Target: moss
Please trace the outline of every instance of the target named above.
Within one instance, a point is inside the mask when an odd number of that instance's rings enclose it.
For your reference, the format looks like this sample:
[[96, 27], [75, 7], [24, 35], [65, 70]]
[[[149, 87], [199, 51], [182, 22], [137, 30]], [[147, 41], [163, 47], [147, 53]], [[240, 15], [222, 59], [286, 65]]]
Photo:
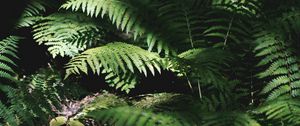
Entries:
[[149, 109], [162, 110], [160, 109], [172, 110], [180, 108], [180, 106], [185, 106], [190, 104], [194, 101], [192, 97], [192, 96], [182, 94], [174, 93], [159, 93], [155, 94], [150, 94], [146, 96], [139, 100], [135, 100], [132, 102], [134, 106], [139, 107], [137, 108]]
[[88, 112], [96, 110], [107, 109], [112, 107], [123, 106], [128, 105], [126, 101], [122, 98], [119, 97], [114, 94], [103, 91], [102, 94], [98, 95], [92, 102], [84, 106], [84, 108], [81, 113], [78, 114], [81, 116], [83, 116], [87, 114]]

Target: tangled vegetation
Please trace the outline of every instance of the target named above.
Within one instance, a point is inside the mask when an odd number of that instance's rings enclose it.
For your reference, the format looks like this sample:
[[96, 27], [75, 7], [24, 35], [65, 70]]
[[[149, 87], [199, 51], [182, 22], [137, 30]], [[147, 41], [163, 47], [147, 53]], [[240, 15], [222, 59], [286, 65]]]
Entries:
[[18, 18], [14, 20], [14, 25], [8, 33], [1, 35], [0, 48], [0, 125], [7, 126], [100, 126], [104, 125], [121, 126], [247, 126], [300, 126], [300, 54], [298, 50], [300, 38], [300, 0], [143, 0], [29, 0]]

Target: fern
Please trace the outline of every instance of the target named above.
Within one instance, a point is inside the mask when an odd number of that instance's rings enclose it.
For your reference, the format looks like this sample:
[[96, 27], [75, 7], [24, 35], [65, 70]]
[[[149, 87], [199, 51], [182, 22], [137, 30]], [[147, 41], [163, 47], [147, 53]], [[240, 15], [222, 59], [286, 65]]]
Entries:
[[244, 113], [236, 112], [222, 112], [220, 113], [213, 113], [205, 115], [203, 115], [203, 119], [204, 121], [203, 126], [238, 126], [260, 126], [260, 125], [257, 121], [253, 119], [248, 115]]
[[266, 78], [273, 77], [267, 84], [261, 92], [265, 94], [269, 94], [267, 100], [271, 100], [283, 95], [289, 95], [294, 97], [299, 96], [299, 89], [298, 91], [299, 84], [299, 80], [300, 76], [298, 62], [294, 52], [290, 46], [290, 42], [275, 32], [262, 31], [256, 34], [256, 38], [257, 45], [255, 49], [257, 57], [264, 57], [258, 64], [258, 66], [269, 66], [266, 70], [258, 74], [258, 78]]
[[22, 37], [14, 36], [10, 36], [0, 41], [0, 76], [1, 78], [10, 80], [14, 81], [16, 80], [14, 77], [15, 73], [13, 69], [16, 65], [14, 61], [11, 59], [18, 59], [18, 56], [16, 55], [18, 46], [17, 48], [18, 43], [21, 38]]
[[205, 19], [203, 23], [204, 26], [206, 26], [203, 32], [202, 31], [203, 37], [203, 39], [209, 43], [215, 46], [220, 46], [224, 48], [227, 47], [235, 48], [233, 47], [243, 44], [251, 39], [250, 29], [249, 29], [247, 20], [250, 20], [246, 17], [238, 16], [234, 13], [230, 13], [225, 11], [221, 9], [216, 9], [203, 14], [205, 15]]
[[[3, 119], [3, 123], [4, 122], [7, 124], [11, 124], [9, 125], [16, 126], [17, 124], [16, 120], [15, 122], [16, 119], [14, 115], [10, 109], [4, 104], [0, 101], [0, 119]], [[1, 126], [1, 122], [0, 124]]]
[[[91, 1], [81, 0], [70, 0], [61, 6], [63, 8], [75, 11], [81, 10], [91, 16], [96, 16], [101, 15], [103, 18], [106, 14], [113, 24], [114, 22], [118, 28], [127, 32], [133, 31], [135, 38], [141, 36], [145, 37], [148, 45], [148, 49], [152, 50], [156, 45], [158, 53], [165, 49], [167, 55], [170, 47], [172, 52], [175, 47], [181, 46], [180, 51], [195, 47], [206, 46], [206, 40], [216, 40], [212, 37], [218, 37], [225, 40], [225, 45], [229, 40], [237, 41], [238, 43], [243, 41], [240, 35], [249, 37], [248, 30], [239, 18], [237, 22], [227, 18], [229, 14], [234, 15], [227, 11], [222, 14], [224, 8], [229, 8], [235, 13], [251, 14], [252, 17], [259, 9], [259, 2], [255, 1], [243, 1], [235, 2], [224, 0], [209, 2], [192, 0], [182, 1], [178, 0], [174, 1], [175, 0], [157, 1], [147, 1], [141, 2], [137, 1], [119, 0], [108, 1], [104, 0], [95, 0]], [[213, 14], [219, 16], [224, 14], [227, 16], [221, 17], [212, 16]], [[207, 26], [218, 23], [220, 25], [207, 27]], [[146, 18], [140, 15], [145, 14], [149, 15]], [[207, 11], [217, 12], [215, 13], [207, 13]], [[148, 6], [146, 9], [140, 7]], [[158, 11], [154, 9], [158, 7]], [[136, 11], [138, 10], [145, 10], [143, 11]], [[222, 8], [222, 11], [218, 8]]]
[[16, 73], [15, 72], [14, 67], [18, 66], [17, 65], [13, 59], [18, 59], [17, 52], [18, 44], [21, 37], [14, 36], [10, 36], [0, 41], [0, 72], [1, 82], [0, 87], [1, 93], [3, 93], [8, 97], [7, 104], [1, 100], [0, 104], [1, 108], [0, 114], [0, 118], [4, 119], [6, 125], [10, 125], [15, 126], [21, 123], [16, 114], [23, 115], [24, 115], [24, 111], [21, 108], [23, 107], [21, 102], [18, 98], [16, 89], [12, 88], [9, 84], [11, 83], [15, 84], [17, 81], [15, 78]]
[[[202, 37], [201, 31], [206, 28], [203, 23], [204, 23], [204, 19], [202, 17], [203, 13], [205, 13], [205, 11], [208, 5], [208, 3], [202, 2], [204, 1], [198, 3], [197, 0], [188, 0], [184, 2], [179, 0], [168, 0], [163, 2], [162, 1], [159, 5], [158, 12], [158, 18], [163, 20], [164, 26], [165, 26], [170, 30], [168, 31], [163, 31], [162, 29], [162, 32], [167, 32], [169, 33], [165, 36], [172, 36], [173, 39], [168, 40], [171, 42], [176, 41], [176, 45], [172, 43], [172, 46], [177, 47], [181, 47], [178, 51], [183, 51], [192, 48], [203, 46], [204, 42], [203, 38]], [[147, 43], [148, 43], [150, 50], [154, 45], [150, 43], [154, 43], [156, 41], [156, 37], [147, 37]], [[202, 10], [198, 8], [206, 8]]]
[[159, 62], [160, 58], [158, 54], [149, 52], [138, 47], [132, 45], [119, 42], [114, 42], [116, 43], [111, 43], [101, 47], [90, 49], [75, 57], [66, 65], [66, 77], [72, 74], [79, 74], [82, 72], [88, 75], [88, 69], [91, 68], [92, 72], [95, 74], [107, 73], [106, 78], [114, 87], [119, 88], [124, 91], [129, 92], [129, 90], [135, 86], [137, 80], [134, 74], [141, 73], [147, 76], [149, 70], [154, 76], [156, 71], [160, 72], [161, 70], [160, 66], [161, 66]]
[[64, 92], [61, 91], [60, 88], [65, 88], [66, 91], [68, 88], [63, 86], [64, 85], [61, 81], [60, 74], [50, 70], [42, 69], [37, 72], [37, 74], [34, 74], [29, 77], [28, 77], [22, 82], [24, 86], [20, 87], [26, 90], [23, 90], [24, 94], [24, 98], [28, 100], [31, 99], [35, 99], [34, 102], [30, 101], [24, 101], [30, 108], [34, 114], [35, 116], [40, 117], [45, 120], [47, 120], [47, 118], [42, 118], [42, 117], [46, 115], [53, 116], [52, 107], [54, 106], [58, 108], [62, 100], [63, 94]]
[[102, 36], [101, 29], [93, 20], [83, 15], [79, 14], [73, 14], [67, 13], [65, 14], [61, 13], [53, 14], [49, 16], [42, 18], [39, 23], [33, 26], [34, 38], [39, 44], [43, 44], [48, 46], [48, 50], [54, 58], [58, 55], [62, 56], [68, 56], [72, 57], [76, 55], [81, 51], [82, 51], [88, 47], [90, 47], [96, 43], [100, 40]]
[[214, 7], [224, 9], [237, 14], [245, 15], [249, 17], [259, 16], [261, 11], [261, 4], [263, 3], [257, 0], [212, 0], [212, 5], [213, 3]]
[[104, 110], [90, 112], [86, 117], [90, 117], [103, 124], [115, 125], [130, 126], [138, 126], [142, 125], [151, 126], [155, 125], [164, 126], [168, 126], [170, 125], [175, 126], [179, 126], [180, 124], [179, 122], [170, 117], [165, 115], [157, 114], [151, 112], [129, 107], [117, 107], [119, 108], [115, 108]]
[[36, 23], [41, 17], [44, 12], [45, 14], [46, 9], [45, 5], [47, 4], [44, 1], [40, 0], [30, 0], [27, 5], [23, 12], [22, 16], [21, 17], [18, 22], [17, 21], [16, 28], [18, 28], [29, 27]]
[[[215, 112], [209, 111], [205, 108], [201, 109], [201, 107], [205, 105], [200, 102], [192, 97], [188, 95], [181, 94], [163, 93], [157, 94], [150, 94], [145, 96], [141, 94], [142, 100], [135, 99], [133, 103], [136, 108], [130, 107], [106, 107], [107, 105], [106, 100], [103, 101], [99, 100], [95, 102], [98, 106], [86, 113], [86, 118], [90, 117], [101, 124], [116, 125], [179, 125], [179, 126], [186, 125], [193, 125], [216, 126], [225, 126], [229, 125], [236, 126], [260, 126], [260, 124], [251, 117], [247, 113], [234, 111], [232, 112], [228, 111], [222, 112], [217, 111]], [[160, 123], [153, 124], [153, 121], [160, 120]], [[115, 102], [110, 103], [115, 105]], [[132, 116], [126, 116], [130, 114]], [[144, 111], [140, 110], [143, 109]]]
[[[33, 120], [32, 122], [33, 116], [32, 112], [27, 110], [29, 109], [25, 102], [24, 101], [23, 92], [20, 92], [20, 90], [16, 88], [14, 88], [8, 85], [0, 85], [0, 91], [6, 94], [6, 95], [8, 99], [5, 104], [7, 109], [6, 110], [8, 112], [1, 113], [1, 116], [5, 119], [6, 117], [8, 122], [3, 122], [7, 124], [7, 125], [11, 125], [15, 126], [23, 124], [32, 125], [33, 125]], [[5, 109], [3, 110], [5, 111]]]
[[285, 98], [280, 98], [276, 100], [269, 101], [265, 103], [254, 111], [257, 114], [262, 114], [265, 118], [266, 120], [264, 121], [267, 121], [274, 125], [279, 124], [283, 125], [296, 126], [300, 124], [299, 116], [300, 114], [300, 104], [299, 99]]
[[185, 76], [194, 84], [201, 83], [202, 86], [212, 86], [216, 87], [216, 88], [224, 91], [228, 86], [227, 82], [229, 81], [223, 76], [221, 70], [226, 66], [228, 66], [228, 63], [233, 60], [233, 58], [230, 53], [224, 50], [211, 48], [212, 49], [203, 49], [199, 48], [197, 49], [191, 49], [180, 54], [178, 56], [179, 59], [175, 59], [168, 62], [170, 63], [166, 63], [168, 68], [175, 72], [178, 72], [179, 77], [180, 76]]
[[[157, 15], [154, 13], [157, 6], [155, 1], [145, 0], [147, 1], [140, 1], [118, 0], [107, 1], [105, 0], [94, 0], [90, 1], [82, 0], [71, 0], [64, 3], [61, 8], [70, 9], [74, 11], [82, 10], [84, 12], [88, 15], [97, 17], [100, 14], [102, 18], [105, 15], [107, 15], [113, 24], [123, 31], [129, 32], [133, 32], [135, 40], [139, 36], [143, 35], [147, 37], [147, 42], [150, 50], [154, 45], [158, 45], [157, 46], [158, 53], [165, 49], [165, 53], [168, 54], [170, 50], [167, 43], [168, 39], [156, 32], [160, 30], [152, 26], [152, 23], [144, 21], [149, 21], [149, 19], [154, 22], [154, 18], [158, 20]], [[143, 16], [146, 12], [150, 18]], [[145, 11], [139, 11], [143, 9]], [[156, 21], [159, 22], [161, 21]]]

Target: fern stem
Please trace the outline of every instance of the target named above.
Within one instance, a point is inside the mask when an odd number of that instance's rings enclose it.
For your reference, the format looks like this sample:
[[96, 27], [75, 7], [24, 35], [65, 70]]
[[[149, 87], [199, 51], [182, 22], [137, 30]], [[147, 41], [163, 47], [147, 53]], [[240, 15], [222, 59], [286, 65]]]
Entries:
[[[288, 57], [287, 53], [285, 53], [284, 57], [286, 64], [285, 62], [288, 71], [287, 76], [289, 79], [289, 83], [288, 83], [291, 88], [290, 89], [290, 95], [293, 96], [293, 92], [291, 82], [292, 82], [291, 78], [291, 74], [290, 65], [288, 62]], [[288, 48], [286, 44], [285, 45], [284, 41], [279, 41], [280, 45], [281, 43], [283, 48]], [[277, 39], [276, 41], [278, 41]]]
[[192, 93], [193, 91], [192, 85], [186, 73], [184, 73], [184, 75], [186, 78], [189, 86], [191, 90]]
[[51, 64], [49, 63], [47, 63], [47, 64], [51, 70], [53, 73], [54, 71], [54, 70]]
[[193, 40], [190, 26], [190, 20], [189, 20], [187, 11], [184, 9], [183, 12], [184, 10], [185, 20], [186, 18], [186, 23], [188, 31], [189, 36], [189, 40], [192, 48], [194, 48]]
[[250, 92], [251, 100], [250, 105], [253, 105], [254, 103], [254, 91], [253, 78], [253, 72], [251, 68], [250, 73]]
[[197, 80], [198, 85], [199, 97], [201, 101], [202, 99], [202, 95], [201, 86], [199, 80], [200, 79]]
[[234, 18], [234, 17], [233, 15], [230, 21], [226, 35], [224, 39], [223, 49], [225, 49], [226, 45], [227, 45], [228, 37], [229, 36], [232, 25]]

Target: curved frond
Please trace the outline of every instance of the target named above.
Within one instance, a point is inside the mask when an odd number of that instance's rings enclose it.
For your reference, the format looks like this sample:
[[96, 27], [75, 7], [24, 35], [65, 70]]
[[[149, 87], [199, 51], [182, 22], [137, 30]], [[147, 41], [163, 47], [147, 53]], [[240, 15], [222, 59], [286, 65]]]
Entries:
[[95, 111], [88, 113], [87, 117], [90, 117], [103, 124], [115, 125], [130, 126], [138, 126], [145, 125], [154, 126], [152, 125], [161, 126], [180, 126], [181, 124], [175, 119], [169, 116], [160, 114], [156, 114], [152, 112], [130, 107], [119, 107], [117, 108], [113, 108], [105, 110]]
[[[157, 22], [157, 25], [161, 21], [157, 16], [156, 10], [157, 4], [156, 6], [156, 1], [146, 0], [142, 1], [120, 0], [109, 0], [111, 1], [103, 0], [88, 0], [90, 1], [82, 0], [70, 0], [63, 4], [62, 8], [68, 9], [72, 9], [74, 11], [82, 10], [84, 12], [88, 15], [97, 17], [99, 14], [103, 18], [106, 14], [114, 25], [123, 31], [127, 32], [133, 32], [135, 40], [139, 36], [145, 35], [147, 39], [150, 51], [154, 45], [157, 45], [158, 52], [165, 51], [165, 53], [169, 53], [170, 50], [168, 46], [167, 38], [160, 34], [158, 27], [153, 27], [153, 23], [149, 22], [149, 20]], [[144, 17], [145, 13], [150, 17]]]
[[277, 122], [278, 124], [282, 124], [291, 126], [295, 126], [300, 125], [300, 103], [299, 99], [281, 98], [267, 102], [254, 111], [258, 114], [263, 114], [266, 120], [273, 121], [274, 123]]
[[147, 76], [149, 70], [153, 76], [157, 70], [159, 73], [161, 70], [160, 59], [159, 55], [155, 53], [149, 52], [139, 47], [119, 42], [114, 42], [116, 43], [111, 43], [104, 46], [90, 49], [75, 57], [66, 65], [66, 77], [72, 74], [79, 74], [82, 72], [88, 74], [89, 67], [93, 73], [98, 74], [107, 74], [105, 79], [115, 87], [122, 87], [122, 90], [127, 90], [133, 88], [136, 83], [136, 78], [134, 74], [141, 73]]
[[62, 56], [68, 56], [72, 57], [82, 51], [88, 47], [90, 47], [96, 43], [100, 40], [103, 34], [100, 27], [90, 18], [80, 14], [60, 13], [56, 13], [58, 14], [53, 14], [42, 18], [39, 23], [33, 26], [34, 38], [39, 44], [43, 44], [48, 46], [48, 50], [54, 58], [58, 55]]
[[18, 22], [17, 21], [16, 28], [18, 28], [29, 27], [36, 23], [41, 17], [44, 12], [45, 14], [46, 8], [46, 3], [42, 0], [29, 0], [26, 7], [25, 8], [21, 17]]

